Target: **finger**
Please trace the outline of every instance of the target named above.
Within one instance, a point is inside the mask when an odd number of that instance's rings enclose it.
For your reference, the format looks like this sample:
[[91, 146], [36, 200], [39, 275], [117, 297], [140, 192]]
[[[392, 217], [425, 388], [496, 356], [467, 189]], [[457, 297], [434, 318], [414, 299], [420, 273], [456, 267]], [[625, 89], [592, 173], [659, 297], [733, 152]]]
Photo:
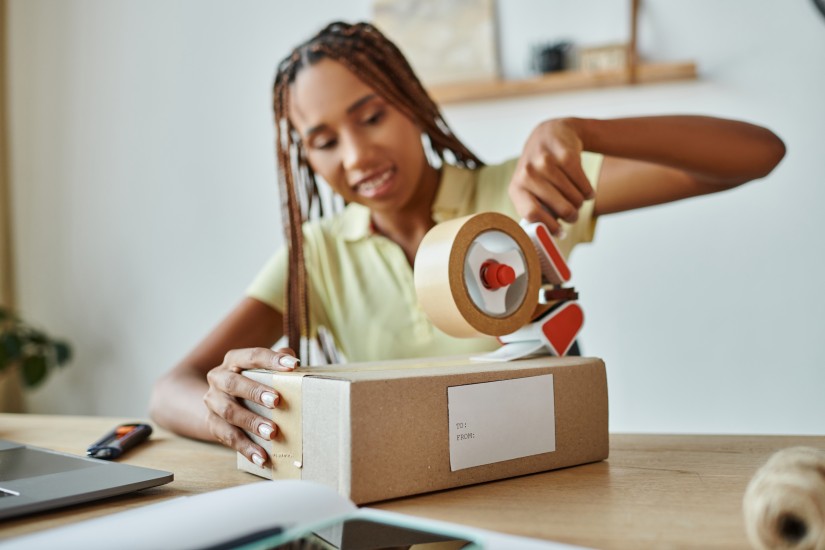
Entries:
[[561, 226], [557, 220], [542, 204], [535, 196], [523, 189], [511, 192], [511, 199], [519, 215], [530, 223], [537, 222], [543, 223], [552, 234], [558, 237], [562, 235], [562, 230]]
[[268, 441], [277, 435], [278, 427], [272, 420], [259, 416], [241, 405], [238, 401], [221, 392], [211, 388], [204, 396], [204, 402], [211, 413], [217, 416], [230, 425], [257, 435]]
[[581, 195], [586, 201], [595, 198], [595, 191], [586, 175], [582, 166], [581, 153], [565, 149], [554, 154], [557, 160], [556, 165], [563, 171], [567, 178], [574, 186], [577, 193]]
[[286, 347], [282, 347], [274, 351], [279, 354], [278, 361], [280, 365], [288, 368], [289, 364], [295, 367], [300, 367], [300, 360], [295, 352], [292, 348]]
[[253, 463], [260, 467], [264, 467], [268, 461], [268, 455], [264, 449], [252, 441], [241, 429], [226, 422], [214, 413], [210, 413], [207, 422], [208, 428], [217, 441], [241, 454]]
[[[571, 223], [575, 222], [578, 217], [578, 211], [586, 198], [564, 168], [548, 157], [544, 157], [527, 165], [525, 170], [530, 183], [530, 189], [541, 199], [546, 199], [549, 206], [551, 199], [560, 204], [553, 210], [562, 218]], [[568, 204], [562, 206], [561, 199]]]
[[279, 394], [269, 386], [256, 381], [223, 367], [217, 367], [207, 372], [207, 381], [211, 389], [234, 397], [244, 399], [258, 403], [270, 409], [278, 405], [280, 398]]
[[[558, 226], [556, 222], [561, 219], [573, 224], [578, 218], [578, 209], [556, 188], [549, 182], [537, 183], [536, 178], [530, 178], [520, 187], [511, 188], [511, 197], [515, 204], [519, 199], [518, 194], [522, 195], [521, 200], [522, 216], [527, 218], [526, 213], [528, 212], [540, 219], [548, 219], [540, 212], [544, 210], [555, 220], [553, 224], [545, 223], [552, 232], [554, 227]], [[558, 235], [558, 229], [554, 234]]]
[[559, 189], [549, 182], [545, 182], [540, 185], [533, 184], [529, 187], [528, 192], [556, 219], [562, 219], [570, 223], [574, 223], [578, 218], [578, 207], [573, 204]]
[[274, 351], [268, 348], [247, 348], [228, 351], [224, 359], [223, 365], [236, 372], [256, 368], [261, 368], [270, 370], [287, 371], [292, 371], [300, 362], [295, 356], [288, 353]]

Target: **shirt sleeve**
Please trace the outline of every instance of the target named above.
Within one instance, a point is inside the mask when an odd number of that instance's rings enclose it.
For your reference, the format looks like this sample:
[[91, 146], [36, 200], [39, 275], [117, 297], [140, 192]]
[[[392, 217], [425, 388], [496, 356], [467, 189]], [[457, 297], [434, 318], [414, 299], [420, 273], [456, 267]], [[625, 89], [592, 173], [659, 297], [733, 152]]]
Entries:
[[287, 257], [288, 251], [285, 245], [270, 258], [247, 288], [246, 295], [256, 299], [271, 306], [280, 312], [284, 313], [286, 299], [285, 294], [287, 271]]
[[[337, 273], [330, 265], [331, 248], [325, 245], [324, 233], [321, 223], [304, 223], [303, 230], [304, 234], [303, 245], [304, 259], [307, 277], [307, 289], [309, 305], [310, 336], [314, 336], [318, 325], [329, 326], [327, 311], [330, 306], [330, 299], [326, 290], [329, 286], [328, 273]], [[267, 262], [248, 286], [246, 290], [246, 296], [256, 299], [272, 307], [280, 313], [285, 314], [287, 298], [286, 294], [289, 262], [288, 248], [285, 244]]]

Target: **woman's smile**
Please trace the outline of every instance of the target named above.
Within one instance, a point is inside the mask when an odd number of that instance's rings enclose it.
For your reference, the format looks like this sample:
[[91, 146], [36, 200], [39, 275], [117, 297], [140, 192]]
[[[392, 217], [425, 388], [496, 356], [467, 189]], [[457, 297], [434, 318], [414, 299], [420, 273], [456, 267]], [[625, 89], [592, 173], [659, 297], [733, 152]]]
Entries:
[[373, 173], [363, 178], [354, 185], [353, 188], [357, 194], [365, 198], [372, 199], [380, 198], [391, 192], [396, 179], [394, 177], [396, 173], [396, 169], [392, 167], [385, 170]]

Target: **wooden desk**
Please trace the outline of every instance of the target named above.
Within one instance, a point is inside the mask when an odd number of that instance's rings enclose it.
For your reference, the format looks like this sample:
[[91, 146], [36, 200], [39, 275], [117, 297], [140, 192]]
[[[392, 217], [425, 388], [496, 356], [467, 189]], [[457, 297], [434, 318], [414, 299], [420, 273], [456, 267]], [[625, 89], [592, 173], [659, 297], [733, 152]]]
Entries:
[[[609, 461], [375, 504], [371, 507], [449, 521], [509, 533], [599, 548], [747, 548], [740, 503], [746, 486], [754, 472], [776, 450], [790, 446], [807, 445], [825, 449], [825, 436], [728, 436], [612, 435]], [[260, 478], [235, 470], [235, 453], [222, 447], [180, 438], [158, 429], [150, 442], [130, 452], [122, 462], [175, 472], [174, 483], [129, 495], [16, 520], [0, 522], [0, 539], [157, 502], [180, 495], [188, 495], [256, 481]], [[86, 446], [118, 423], [137, 419], [0, 414], [0, 437], [76, 454], [84, 454]]]

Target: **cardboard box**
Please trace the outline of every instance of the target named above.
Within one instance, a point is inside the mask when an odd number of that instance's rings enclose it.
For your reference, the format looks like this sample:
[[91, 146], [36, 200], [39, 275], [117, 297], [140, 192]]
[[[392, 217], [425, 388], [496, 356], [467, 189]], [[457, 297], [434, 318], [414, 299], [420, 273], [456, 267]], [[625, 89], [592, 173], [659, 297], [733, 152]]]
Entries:
[[282, 398], [274, 411], [246, 401], [247, 408], [278, 423], [279, 434], [272, 442], [250, 434], [270, 455], [272, 468], [259, 468], [238, 454], [238, 468], [272, 479], [296, 478], [321, 482], [360, 504], [598, 461], [608, 458], [608, 403], [605, 367], [601, 359], [573, 357], [542, 357], [503, 363], [478, 363], [463, 357], [301, 368], [289, 374], [262, 370], [246, 371], [244, 375], [275, 388]]

